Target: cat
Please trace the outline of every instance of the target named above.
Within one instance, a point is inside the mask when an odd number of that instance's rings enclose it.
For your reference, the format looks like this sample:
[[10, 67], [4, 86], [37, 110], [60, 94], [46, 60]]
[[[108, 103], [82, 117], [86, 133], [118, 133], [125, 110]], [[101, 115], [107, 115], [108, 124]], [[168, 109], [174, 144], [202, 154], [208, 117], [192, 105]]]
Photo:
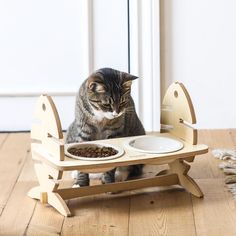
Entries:
[[[91, 74], [82, 84], [76, 97], [75, 115], [75, 119], [68, 129], [66, 137], [66, 143], [79, 142], [115, 138], [140, 135], [145, 135], [145, 130], [136, 113], [134, 103], [131, 94], [131, 87], [132, 81], [139, 78], [128, 73], [119, 71], [111, 68], [102, 68]], [[108, 183], [124, 181], [131, 176], [137, 176], [142, 173], [143, 165], [133, 165], [125, 167], [118, 167], [102, 174], [102, 183]], [[89, 186], [89, 174], [76, 171], [73, 174], [75, 181], [74, 186]]]

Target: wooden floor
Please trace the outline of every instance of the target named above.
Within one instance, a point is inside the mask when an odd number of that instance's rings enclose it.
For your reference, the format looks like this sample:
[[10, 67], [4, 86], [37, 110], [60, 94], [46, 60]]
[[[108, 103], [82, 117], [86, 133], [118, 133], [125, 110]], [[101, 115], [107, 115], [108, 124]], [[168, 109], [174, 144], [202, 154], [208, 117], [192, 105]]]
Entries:
[[[209, 145], [210, 150], [208, 154], [196, 157], [189, 174], [195, 179], [202, 189], [205, 195], [204, 199], [198, 199], [182, 189], [178, 188], [171, 189], [153, 188], [127, 192], [120, 194], [104, 194], [92, 197], [87, 197], [68, 201], [74, 217], [65, 218], [49, 206], [44, 206], [39, 202], [31, 199], [26, 195], [28, 190], [37, 184], [30, 152], [29, 133], [22, 133], [0, 134], [0, 236], [17, 235], [36, 235], [48, 236], [55, 235], [80, 236], [84, 235], [88, 236], [113, 235], [123, 236], [128, 235], [132, 236], [159, 235], [187, 236], [194, 235], [218, 236], [236, 235], [236, 215], [235, 202], [224, 186], [224, 176], [218, 168], [219, 161], [212, 157], [211, 152], [212, 148], [236, 148], [236, 130], [216, 130], [212, 131], [204, 130], [199, 132], [199, 142]], [[157, 167], [146, 166], [145, 170], [146, 174], [154, 174]]]

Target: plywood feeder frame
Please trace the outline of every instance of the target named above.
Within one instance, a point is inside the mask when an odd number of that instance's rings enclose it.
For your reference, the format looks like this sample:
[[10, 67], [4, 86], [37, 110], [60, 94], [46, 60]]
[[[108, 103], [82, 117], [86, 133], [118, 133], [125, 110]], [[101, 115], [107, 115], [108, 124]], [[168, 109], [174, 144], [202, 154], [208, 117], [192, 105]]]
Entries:
[[[196, 124], [196, 119], [194, 109], [189, 95], [183, 84], [175, 82], [171, 85], [164, 96], [161, 113], [161, 120], [162, 128], [161, 132], [155, 135], [181, 139], [184, 145], [183, 149], [175, 152], [160, 154], [144, 154], [125, 148], [123, 145], [126, 140], [131, 138], [120, 138], [95, 141], [90, 142], [95, 143], [101, 142], [118, 146], [123, 147], [125, 151], [124, 155], [117, 159], [93, 161], [75, 160], [64, 155], [64, 143], [62, 130], [59, 116], [55, 105], [51, 97], [47, 95], [41, 95], [37, 103], [35, 117], [39, 123], [33, 124], [31, 131], [32, 144], [31, 142], [32, 157], [35, 161], [34, 165], [37, 176], [40, 185], [33, 188], [27, 193], [31, 198], [38, 199], [44, 204], [49, 204], [52, 206], [64, 216], [72, 216], [65, 200], [108, 192], [115, 192], [157, 186], [180, 185], [196, 197], [203, 197], [202, 191], [193, 179], [188, 174], [190, 167], [189, 162], [193, 162], [196, 155], [204, 154], [208, 152], [208, 146], [201, 144], [197, 144], [197, 131], [188, 124]], [[103, 172], [121, 166], [133, 165], [136, 164], [143, 164], [156, 165], [169, 164], [169, 169], [165, 174], [152, 177], [100, 185], [82, 187], [78, 188], [58, 188], [63, 181], [62, 176], [65, 171], [79, 170], [86, 173], [97, 172]]]

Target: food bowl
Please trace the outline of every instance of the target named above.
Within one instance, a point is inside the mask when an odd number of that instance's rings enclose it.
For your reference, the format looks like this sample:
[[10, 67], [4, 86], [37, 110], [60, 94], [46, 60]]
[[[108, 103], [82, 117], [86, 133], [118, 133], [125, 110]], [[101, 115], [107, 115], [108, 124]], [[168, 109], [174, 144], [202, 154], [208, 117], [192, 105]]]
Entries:
[[147, 136], [144, 136], [132, 138], [125, 142], [125, 146], [128, 148], [138, 152], [156, 154], [168, 153], [177, 151], [183, 148], [184, 146], [182, 142], [176, 139], [171, 138], [167, 137], [155, 136], [151, 136], [145, 135]]
[[65, 152], [66, 156], [76, 159], [90, 161], [101, 161], [115, 159], [120, 157], [124, 154], [124, 150], [121, 148], [113, 145], [102, 143], [96, 143], [91, 144], [91, 143], [84, 142], [82, 143], [77, 143], [65, 144]]

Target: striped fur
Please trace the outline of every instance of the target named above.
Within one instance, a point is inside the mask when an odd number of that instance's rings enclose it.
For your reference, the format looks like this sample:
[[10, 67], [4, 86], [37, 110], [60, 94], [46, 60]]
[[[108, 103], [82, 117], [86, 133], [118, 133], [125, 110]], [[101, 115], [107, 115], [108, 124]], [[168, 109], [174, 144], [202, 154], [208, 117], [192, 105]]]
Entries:
[[[136, 113], [133, 100], [130, 94], [132, 81], [133, 80], [138, 78], [127, 73], [108, 68], [103, 68], [90, 75], [81, 86], [76, 98], [75, 115], [75, 119], [68, 129], [66, 140], [67, 143], [88, 141], [105, 139], [138, 135], [142, 135], [146, 133]], [[104, 183], [108, 183], [116, 181], [123, 181], [132, 175], [139, 175], [142, 171], [142, 165], [136, 165], [120, 168], [104, 173], [102, 180]], [[76, 184], [82, 186], [89, 185], [89, 178], [87, 173], [77, 173], [75, 180]]]

